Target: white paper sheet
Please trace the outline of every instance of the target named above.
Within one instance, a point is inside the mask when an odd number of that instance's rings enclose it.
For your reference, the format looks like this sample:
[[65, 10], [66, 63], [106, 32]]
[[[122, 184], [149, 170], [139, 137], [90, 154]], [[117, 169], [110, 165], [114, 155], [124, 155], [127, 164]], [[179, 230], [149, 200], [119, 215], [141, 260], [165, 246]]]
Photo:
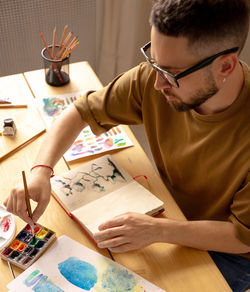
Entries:
[[78, 292], [82, 291], [101, 292], [111, 292], [109, 291], [123, 292], [127, 291], [132, 292], [164, 292], [164, 291], [138, 275], [127, 269], [123, 266], [89, 249], [66, 236], [61, 236], [47, 252], [43, 256], [24, 272], [6, 287], [13, 292], [26, 292], [30, 291], [55, 292]]

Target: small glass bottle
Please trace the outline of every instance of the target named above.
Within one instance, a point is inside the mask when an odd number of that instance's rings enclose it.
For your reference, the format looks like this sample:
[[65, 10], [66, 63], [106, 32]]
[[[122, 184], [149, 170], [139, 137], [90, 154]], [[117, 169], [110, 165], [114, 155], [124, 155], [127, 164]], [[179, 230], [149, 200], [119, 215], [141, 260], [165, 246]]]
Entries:
[[3, 135], [8, 136], [14, 136], [16, 133], [16, 127], [14, 122], [12, 118], [8, 118], [4, 119], [3, 131]]

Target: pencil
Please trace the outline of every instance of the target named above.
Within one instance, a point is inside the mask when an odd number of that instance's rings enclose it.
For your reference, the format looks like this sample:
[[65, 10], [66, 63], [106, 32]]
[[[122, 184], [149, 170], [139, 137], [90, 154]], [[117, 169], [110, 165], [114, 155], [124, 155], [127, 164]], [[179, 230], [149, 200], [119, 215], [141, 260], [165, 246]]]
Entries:
[[68, 26], [69, 25], [65, 25], [61, 38], [59, 45], [59, 46], [56, 57], [57, 59], [58, 55], [58, 54], [62, 47], [63, 41], [64, 43], [64, 38], [65, 38]]
[[72, 49], [71, 48], [77, 40], [77, 37], [74, 37], [70, 43], [67, 49], [68, 50]]
[[[32, 212], [30, 202], [28, 190], [27, 185], [25, 173], [25, 171], [22, 171], [22, 175], [24, 187], [25, 193], [25, 199], [28, 212], [29, 217], [32, 218]], [[32, 233], [34, 236], [34, 227], [32, 224], [31, 229], [32, 229]]]
[[42, 33], [43, 32], [40, 32], [40, 36], [46, 49], [48, 53], [50, 58], [53, 59], [50, 49], [48, 47], [44, 37]]
[[77, 39], [77, 37], [74, 37], [68, 46], [65, 50], [64, 53], [63, 53], [61, 58], [62, 60], [68, 56], [70, 52], [71, 48], [74, 44]]
[[79, 41], [77, 38], [73, 43], [71, 42], [72, 44], [67, 47], [69, 48], [67, 48], [62, 56], [61, 60], [62, 58], [62, 60], [66, 58], [76, 47], [79, 43]]
[[0, 109], [3, 108], [3, 109], [8, 108], [27, 108], [27, 104], [0, 104]]
[[55, 57], [55, 51], [56, 37], [56, 26], [53, 31], [53, 35], [52, 46], [52, 56], [54, 60]]
[[64, 52], [64, 50], [68, 44], [70, 40], [70, 39], [72, 36], [72, 32], [69, 32], [69, 33], [66, 38], [62, 46], [61, 50], [60, 50], [58, 55], [57, 56], [59, 60], [62, 56]]

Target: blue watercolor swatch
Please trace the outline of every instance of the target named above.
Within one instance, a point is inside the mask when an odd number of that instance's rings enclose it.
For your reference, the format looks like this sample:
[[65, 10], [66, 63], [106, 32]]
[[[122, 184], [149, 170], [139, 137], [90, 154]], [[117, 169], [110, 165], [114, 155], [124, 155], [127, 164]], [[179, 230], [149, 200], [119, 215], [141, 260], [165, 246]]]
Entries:
[[34, 290], [36, 292], [64, 292], [64, 290], [63, 290], [49, 280], [47, 275], [46, 277], [45, 274], [36, 285], [37, 286], [34, 286], [32, 290]]
[[97, 276], [97, 271], [95, 267], [89, 263], [78, 259], [75, 257], [71, 257], [69, 258], [63, 262], [59, 263], [58, 266], [60, 272], [69, 282], [78, 287], [84, 289], [88, 291], [95, 285], [98, 279]]

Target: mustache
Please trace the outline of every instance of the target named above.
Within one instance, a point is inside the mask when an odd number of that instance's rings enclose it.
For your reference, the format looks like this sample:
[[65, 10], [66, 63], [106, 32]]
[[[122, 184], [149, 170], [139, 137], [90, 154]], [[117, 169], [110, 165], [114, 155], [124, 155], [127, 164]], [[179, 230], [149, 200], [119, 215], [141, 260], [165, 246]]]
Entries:
[[162, 90], [162, 93], [168, 96], [173, 97], [179, 99], [178, 96], [177, 96], [170, 92], [166, 89]]

